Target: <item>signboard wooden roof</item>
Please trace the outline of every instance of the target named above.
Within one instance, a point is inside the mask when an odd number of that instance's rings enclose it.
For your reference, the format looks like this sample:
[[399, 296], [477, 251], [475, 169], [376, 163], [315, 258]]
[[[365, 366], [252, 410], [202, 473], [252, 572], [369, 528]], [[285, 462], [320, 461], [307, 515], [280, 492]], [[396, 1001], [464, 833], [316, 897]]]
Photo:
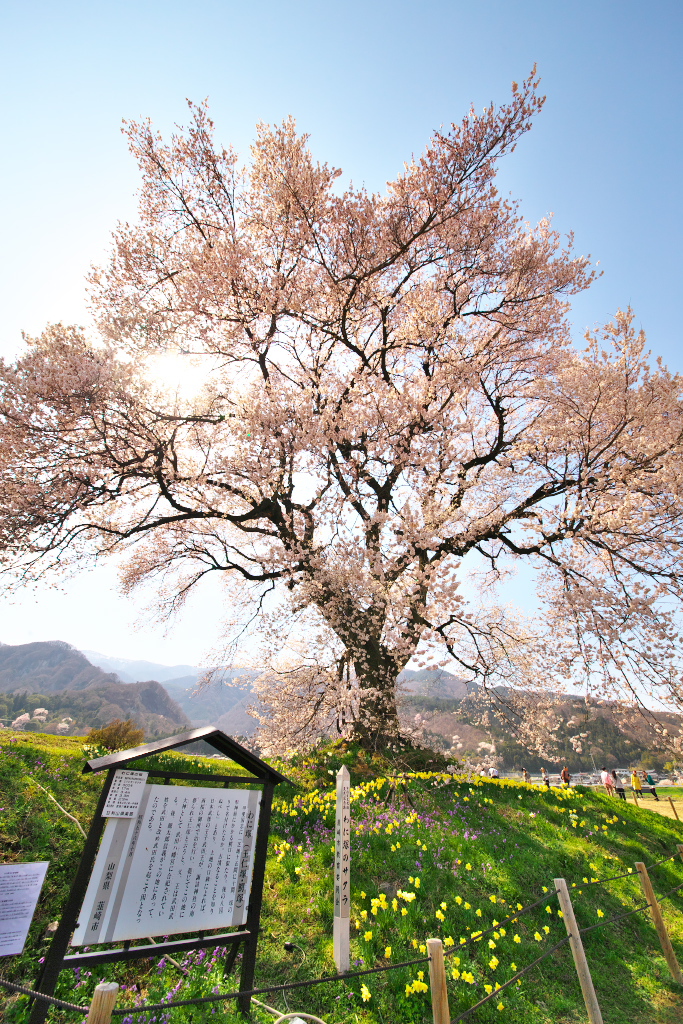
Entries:
[[83, 769], [84, 773], [101, 771], [112, 768], [123, 768], [130, 762], [152, 754], [159, 753], [201, 740], [207, 743], [220, 753], [248, 771], [258, 779], [270, 779], [274, 784], [291, 781], [255, 755], [214, 726], [204, 726], [177, 735], [124, 750], [88, 761]]

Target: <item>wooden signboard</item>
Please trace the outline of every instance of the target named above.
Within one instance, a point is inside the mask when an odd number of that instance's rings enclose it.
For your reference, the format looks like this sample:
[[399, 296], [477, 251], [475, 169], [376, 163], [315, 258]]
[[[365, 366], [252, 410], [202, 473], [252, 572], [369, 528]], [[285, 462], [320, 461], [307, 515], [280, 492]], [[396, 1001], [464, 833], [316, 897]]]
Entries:
[[[87, 762], [84, 772], [108, 771], [67, 903], [35, 987], [40, 993], [52, 995], [62, 968], [153, 957], [200, 948], [223, 946], [227, 949], [225, 972], [231, 970], [240, 947], [243, 951], [240, 991], [248, 991], [253, 985], [273, 790], [285, 777], [211, 725]], [[202, 740], [249, 772], [248, 777], [167, 771], [141, 772], [127, 768], [135, 760], [192, 743]], [[43, 1024], [49, 1005], [35, 999], [28, 1024]], [[182, 939], [148, 943], [143, 940], [182, 934]], [[68, 953], [69, 947], [97, 946], [88, 952]], [[249, 1010], [250, 996], [238, 1001], [242, 1010]], [[123, 942], [113, 949], [103, 946]], [[183, 785], [169, 785], [174, 778]], [[208, 787], [189, 783], [213, 783]]]

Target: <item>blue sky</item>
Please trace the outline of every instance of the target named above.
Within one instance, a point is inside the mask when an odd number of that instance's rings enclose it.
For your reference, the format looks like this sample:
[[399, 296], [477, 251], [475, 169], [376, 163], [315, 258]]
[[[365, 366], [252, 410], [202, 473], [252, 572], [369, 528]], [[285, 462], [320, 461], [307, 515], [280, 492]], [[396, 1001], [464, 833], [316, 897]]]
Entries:
[[[137, 172], [120, 133], [121, 119], [150, 117], [163, 132], [186, 118], [185, 98], [209, 99], [219, 138], [246, 154], [256, 121], [277, 121], [291, 113], [309, 134], [315, 156], [343, 168], [346, 177], [380, 191], [441, 124], [460, 119], [468, 106], [506, 101], [512, 79], [521, 80], [537, 62], [547, 103], [533, 130], [501, 167], [500, 186], [521, 200], [523, 213], [532, 222], [553, 211], [558, 229], [575, 232], [576, 248], [598, 260], [604, 276], [572, 308], [576, 335], [631, 303], [654, 351], [675, 370], [683, 370], [678, 309], [683, 265], [681, 246], [683, 4], [679, 1], [494, 0], [348, 3], [334, 6], [299, 0], [245, 4], [200, 0], [190, 5], [156, 0], [38, 3], [6, 1], [0, 9], [0, 73], [3, 101], [0, 183], [4, 203], [0, 250], [0, 355], [13, 356], [21, 347], [21, 330], [36, 333], [49, 321], [86, 322], [83, 281], [89, 265], [104, 258], [113, 224], [134, 217]], [[59, 639], [120, 656], [193, 663], [211, 646], [219, 621], [220, 588], [209, 587], [165, 637], [159, 628], [132, 629], [142, 606], [116, 596], [113, 569], [86, 572], [59, 593], [46, 589], [24, 593], [12, 604], [0, 598], [0, 640], [14, 644], [32, 639]]]

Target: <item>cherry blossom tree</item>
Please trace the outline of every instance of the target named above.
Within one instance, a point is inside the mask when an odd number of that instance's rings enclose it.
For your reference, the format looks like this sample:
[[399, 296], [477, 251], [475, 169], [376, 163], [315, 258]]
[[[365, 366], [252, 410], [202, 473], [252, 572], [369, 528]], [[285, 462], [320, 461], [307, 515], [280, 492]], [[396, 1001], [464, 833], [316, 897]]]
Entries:
[[[677, 626], [681, 529], [681, 381], [649, 360], [629, 310], [590, 335], [583, 351], [571, 344], [568, 297], [589, 286], [595, 273], [546, 220], [531, 228], [495, 185], [497, 160], [512, 151], [542, 105], [533, 74], [503, 106], [476, 112], [434, 135], [423, 155], [410, 161], [382, 195], [339, 184], [340, 171], [314, 161], [294, 122], [260, 127], [247, 165], [216, 144], [206, 106], [191, 106], [191, 125], [165, 141], [146, 122], [126, 128], [142, 177], [139, 220], [118, 226], [109, 263], [91, 274], [92, 330], [52, 324], [15, 363], [0, 366], [0, 546], [4, 570], [19, 584], [89, 558], [126, 554], [125, 588], [152, 581], [169, 614], [210, 572], [223, 574], [235, 645], [256, 616], [279, 687], [261, 694], [276, 735], [305, 737], [330, 726], [372, 745], [398, 734], [397, 678], [408, 662], [457, 666], [521, 720], [512, 695], [571, 682], [599, 695], [642, 701], [648, 693], [674, 703], [681, 699]], [[529, 563], [539, 586], [538, 606], [527, 616], [505, 604], [511, 571]]]

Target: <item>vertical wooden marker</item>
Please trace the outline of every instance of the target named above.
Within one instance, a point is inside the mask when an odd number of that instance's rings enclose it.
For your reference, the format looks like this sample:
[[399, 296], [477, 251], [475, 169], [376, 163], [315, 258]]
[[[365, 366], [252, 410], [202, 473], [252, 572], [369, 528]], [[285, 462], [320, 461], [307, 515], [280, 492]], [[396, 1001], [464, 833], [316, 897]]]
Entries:
[[443, 947], [442, 941], [438, 939], [428, 939], [426, 944], [430, 960], [429, 962], [430, 985], [433, 1015], [433, 1024], [450, 1024], [450, 1016]]
[[645, 896], [649, 904], [652, 918], [659, 937], [663, 952], [673, 978], [677, 983], [683, 985], [683, 976], [674, 951], [662, 916], [660, 907], [655, 895], [646, 866], [643, 862], [636, 862], [635, 866], [637, 870]]
[[575, 917], [566, 881], [561, 878], [555, 878], [554, 882], [570, 944], [590, 1024], [603, 1024], [603, 1020], [587, 962], [578, 926]]
[[87, 1018], [86, 1024], [110, 1024], [112, 1018], [112, 1014], [117, 998], [119, 990], [119, 984], [112, 982], [104, 982], [97, 985], [94, 991]]
[[334, 957], [337, 970], [341, 973], [348, 972], [350, 964], [350, 775], [345, 765], [337, 772], [336, 791], [335, 860], [334, 918], [333, 933]]
[[674, 803], [671, 797], [669, 795], [668, 799], [674, 815], [677, 820], [680, 820], [679, 816]]

